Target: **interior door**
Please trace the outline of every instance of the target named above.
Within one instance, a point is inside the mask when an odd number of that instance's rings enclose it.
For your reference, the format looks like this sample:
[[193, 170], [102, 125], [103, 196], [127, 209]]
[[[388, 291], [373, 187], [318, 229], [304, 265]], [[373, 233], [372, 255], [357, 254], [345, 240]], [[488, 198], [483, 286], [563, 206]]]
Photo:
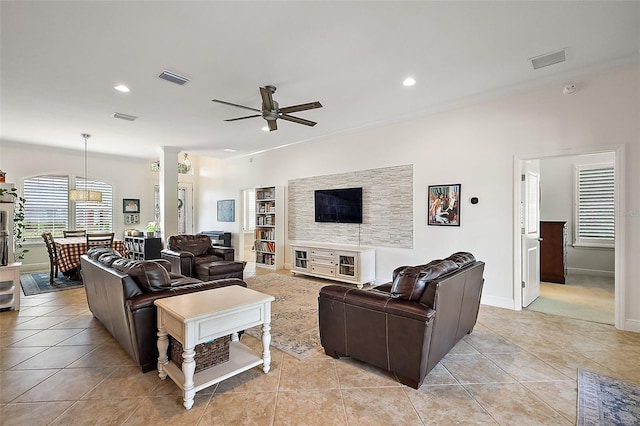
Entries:
[[529, 160], [523, 162], [521, 178], [522, 190], [521, 221], [521, 242], [522, 248], [521, 252], [522, 274], [522, 306], [525, 307], [532, 303], [540, 294], [540, 231], [539, 227], [540, 219], [540, 171], [539, 160]]

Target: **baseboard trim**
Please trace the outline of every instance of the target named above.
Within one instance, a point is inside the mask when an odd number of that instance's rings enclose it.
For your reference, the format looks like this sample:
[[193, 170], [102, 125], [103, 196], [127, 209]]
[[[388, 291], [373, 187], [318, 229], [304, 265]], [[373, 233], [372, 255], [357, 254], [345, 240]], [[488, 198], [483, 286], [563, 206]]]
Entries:
[[481, 295], [481, 304], [502, 308], [513, 310], [519, 310], [514, 307], [515, 302], [513, 299], [503, 298], [491, 296]]
[[602, 277], [613, 278], [615, 277], [615, 273], [612, 271], [594, 270], [582, 268], [567, 268], [567, 274], [576, 275], [585, 275]]
[[630, 319], [626, 318], [624, 322], [624, 330], [629, 331], [640, 333], [640, 320]]

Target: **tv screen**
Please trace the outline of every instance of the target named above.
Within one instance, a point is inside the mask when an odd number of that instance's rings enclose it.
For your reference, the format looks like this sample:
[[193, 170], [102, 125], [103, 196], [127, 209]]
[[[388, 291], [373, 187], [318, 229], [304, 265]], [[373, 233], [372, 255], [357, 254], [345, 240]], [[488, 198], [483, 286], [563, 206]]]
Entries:
[[344, 223], [362, 223], [362, 188], [348, 188], [344, 189], [315, 190], [315, 222], [321, 222]]

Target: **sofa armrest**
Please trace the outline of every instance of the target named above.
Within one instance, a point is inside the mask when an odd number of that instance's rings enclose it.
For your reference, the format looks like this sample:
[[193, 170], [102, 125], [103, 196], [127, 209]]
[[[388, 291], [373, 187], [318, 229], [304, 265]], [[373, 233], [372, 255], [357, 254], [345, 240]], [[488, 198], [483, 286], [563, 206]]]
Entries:
[[234, 261], [235, 257], [235, 252], [233, 248], [221, 247], [211, 247], [208, 251], [209, 254], [212, 254], [218, 256], [222, 258], [222, 260], [229, 261]]
[[426, 322], [431, 321], [435, 315], [435, 311], [429, 307], [416, 302], [398, 299], [391, 297], [389, 293], [375, 289], [369, 290], [363, 290], [335, 285], [328, 285], [320, 289], [319, 295], [319, 299], [332, 299], [345, 304], [360, 307], [372, 311], [376, 311]]
[[193, 264], [194, 262], [194, 257], [193, 253], [186, 251], [177, 251], [169, 249], [162, 249], [161, 252], [161, 258], [169, 261], [171, 265], [171, 271], [185, 276], [191, 277], [195, 276], [194, 273], [195, 273]]
[[186, 294], [233, 285], [239, 285], [247, 288], [247, 285], [243, 280], [233, 278], [235, 279], [225, 279], [205, 282], [201, 282], [168, 288], [166, 290], [141, 294], [126, 301], [127, 306], [130, 311], [133, 311], [150, 306], [154, 306], [154, 301], [163, 298]]

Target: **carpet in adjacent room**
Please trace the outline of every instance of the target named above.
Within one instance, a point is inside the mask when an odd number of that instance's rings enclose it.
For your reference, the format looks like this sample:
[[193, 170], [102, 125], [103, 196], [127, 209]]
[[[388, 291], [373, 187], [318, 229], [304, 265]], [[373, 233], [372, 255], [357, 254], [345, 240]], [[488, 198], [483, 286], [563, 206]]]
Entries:
[[61, 275], [55, 278], [53, 285], [50, 284], [50, 274], [48, 270], [43, 272], [27, 273], [21, 274], [20, 279], [22, 290], [25, 296], [28, 296], [57, 291], [81, 287], [83, 286], [82, 281], [72, 280], [65, 276]]
[[577, 424], [581, 426], [602, 425], [640, 425], [640, 385], [620, 380], [585, 370], [579, 369], [578, 374], [578, 419]]

